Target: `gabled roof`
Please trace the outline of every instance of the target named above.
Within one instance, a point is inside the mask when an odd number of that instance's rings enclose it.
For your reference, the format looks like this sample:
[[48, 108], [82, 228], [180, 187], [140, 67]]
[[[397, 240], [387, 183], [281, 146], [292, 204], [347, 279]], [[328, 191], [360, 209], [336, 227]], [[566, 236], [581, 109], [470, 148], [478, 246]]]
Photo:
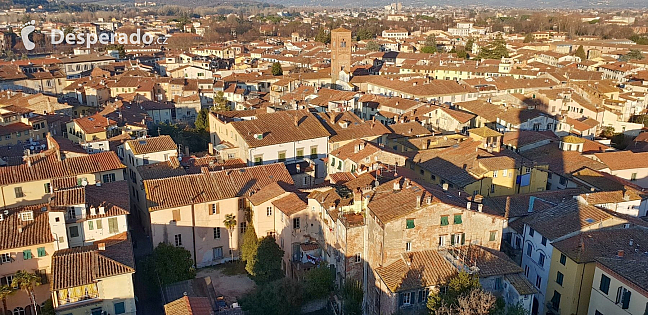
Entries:
[[[330, 136], [327, 131], [313, 115], [306, 110], [299, 110], [295, 111], [283, 111], [272, 113], [258, 114], [254, 120], [234, 121], [231, 124], [237, 131], [250, 148], [260, 147], [283, 143], [320, 138]], [[260, 139], [255, 137], [255, 135], [263, 135]]]
[[177, 145], [170, 136], [166, 135], [162, 135], [162, 136], [147, 138], [130, 140], [126, 142], [132, 150], [134, 155], [138, 155], [151, 153], [164, 151], [177, 150]]
[[194, 297], [184, 296], [174, 301], [164, 305], [166, 315], [212, 315], [214, 314], [209, 298], [205, 297]]
[[457, 274], [456, 268], [435, 250], [428, 250], [417, 252], [409, 252], [402, 255], [401, 259], [395, 261], [385, 266], [375, 268], [376, 272], [381, 279], [387, 286], [391, 292], [397, 292], [407, 290], [444, 284]]
[[[0, 223], [0, 250], [6, 250], [23, 247], [45, 244], [54, 242], [50, 227], [48, 213], [49, 207], [45, 204], [37, 205], [7, 209], [8, 214], [6, 215], [2, 212], [3, 219]], [[33, 220], [29, 221], [24, 221], [21, 219], [20, 212], [31, 211], [33, 214]], [[19, 232], [20, 228], [22, 228], [22, 232]]]

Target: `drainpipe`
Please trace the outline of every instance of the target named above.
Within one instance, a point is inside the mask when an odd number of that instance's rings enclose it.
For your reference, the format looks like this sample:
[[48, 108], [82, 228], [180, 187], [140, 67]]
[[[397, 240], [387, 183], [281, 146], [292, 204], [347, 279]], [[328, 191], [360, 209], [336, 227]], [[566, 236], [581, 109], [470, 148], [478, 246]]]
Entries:
[[584, 273], [586, 265], [587, 264], [583, 264], [583, 269], [581, 275], [579, 290], [577, 304], [577, 308], [575, 314], [579, 315], [578, 314], [579, 312], [581, 294], [582, 290], [583, 280]]
[[196, 248], [195, 229], [195, 205], [193, 204], [191, 205], [192, 225], [192, 236], [194, 263], [197, 269], [197, 255]]

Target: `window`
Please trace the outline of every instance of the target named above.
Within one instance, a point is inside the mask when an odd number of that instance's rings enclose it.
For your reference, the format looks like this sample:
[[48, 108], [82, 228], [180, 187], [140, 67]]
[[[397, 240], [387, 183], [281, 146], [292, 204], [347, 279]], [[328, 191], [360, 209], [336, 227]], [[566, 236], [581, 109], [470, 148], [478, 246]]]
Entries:
[[619, 287], [617, 293], [616, 304], [620, 305], [622, 309], [628, 309], [631, 296], [631, 292], [627, 289], [623, 287]]
[[566, 263], [566, 257], [565, 255], [561, 253], [560, 259], [559, 262], [560, 260], [560, 264], [565, 265]]
[[454, 224], [462, 224], [462, 215], [460, 214], [455, 214], [454, 217]]
[[175, 209], [177, 210], [172, 210], [173, 221], [177, 222], [180, 221], [181, 221], [181, 214], [179, 209]]
[[281, 162], [286, 161], [286, 153], [284, 150], [283, 152], [279, 152], [278, 155], [278, 161]]
[[544, 246], [548, 245], [547, 244], [547, 238], [543, 236], [541, 240], [541, 244]]
[[631, 176], [631, 181], [635, 181], [637, 178], [637, 173], [632, 173]]
[[14, 188], [15, 198], [21, 198], [25, 196], [23, 191], [22, 188], [23, 187], [16, 187]]
[[508, 170], [506, 169], [505, 168], [502, 172], [502, 176], [504, 177], [508, 177]]
[[533, 228], [529, 228], [529, 234], [532, 238], [534, 236], [534, 232], [535, 232]]
[[490, 191], [491, 193], [495, 193], [495, 189], [496, 185], [495, 184], [491, 184]]
[[45, 183], [44, 185], [44, 189], [45, 193], [49, 193], [48, 194], [52, 192], [51, 189], [51, 184], [49, 183]]
[[441, 226], [445, 226], [449, 225], [449, 216], [441, 216], [440, 226], [441, 224]]
[[148, 165], [149, 163], [149, 159], [147, 158], [143, 158], [143, 165]]
[[13, 315], [24, 315], [26, 314], [24, 309], [21, 307], [16, 307], [13, 311]]
[[318, 155], [317, 148], [316, 146], [312, 147], [311, 146], [310, 157], [312, 159], [316, 159]]
[[490, 231], [489, 240], [490, 241], [494, 241], [496, 240], [497, 232], [498, 231]]
[[43, 257], [47, 255], [45, 248], [46, 247], [41, 247], [37, 248], [37, 253], [38, 257]]
[[406, 229], [411, 229], [415, 227], [415, 224], [414, 219], [406, 219]]
[[119, 228], [117, 218], [108, 218], [109, 232], [110, 234], [119, 233]]
[[247, 222], [241, 222], [239, 225], [241, 233], [242, 234], [244, 234], [247, 229]]
[[545, 258], [545, 254], [541, 253], [540, 252], [538, 263], [542, 268], [544, 266]]
[[102, 220], [100, 219], [95, 221], [96, 222], [96, 226], [97, 230], [102, 230]]
[[493, 172], [493, 178], [497, 178], [498, 176], [498, 171], [496, 170], [494, 171]]
[[262, 165], [263, 163], [263, 159], [262, 155], [258, 155], [260, 156], [255, 156], [254, 159], [254, 165]]
[[444, 247], [446, 243], [445, 236], [446, 235], [443, 235], [439, 236], [438, 246], [440, 247]]
[[182, 246], [182, 235], [180, 234], [176, 234], [174, 237], [175, 246]]
[[302, 148], [296, 150], [296, 157], [300, 159], [302, 159], [304, 156], [304, 149]]
[[451, 245], [464, 245], [465, 241], [465, 233], [460, 233], [452, 235], [451, 240]]
[[527, 245], [527, 253], [526, 253], [528, 257], [531, 257], [532, 249], [532, 245], [533, 244], [529, 243]]
[[94, 230], [94, 221], [88, 221], [88, 229], [90, 230]]
[[551, 300], [551, 307], [556, 310], [558, 310], [560, 305], [561, 295], [560, 293], [555, 290], [553, 296]]
[[527, 277], [528, 279], [530, 270], [529, 266], [525, 266], [524, 271], [525, 277]]
[[123, 302], [119, 302], [114, 304], [114, 313], [117, 314], [124, 314], [125, 312], [125, 303]]
[[600, 291], [606, 294], [609, 294], [610, 278], [605, 275], [602, 274], [601, 277], [599, 288]]
[[29, 250], [24, 250], [23, 253], [23, 259], [25, 260], [29, 260], [33, 258], [31, 250], [27, 249]]
[[4, 254], [0, 254], [0, 264], [7, 263], [13, 262], [12, 261], [12, 259], [10, 253], [2, 253]]
[[362, 258], [361, 260], [361, 253], [357, 253], [354, 255], [353, 262], [357, 263], [361, 262]]
[[556, 279], [556, 283], [562, 286], [563, 284], [564, 276], [559, 270], [557, 273]]
[[409, 250], [410, 252], [412, 247], [411, 244], [412, 246], [411, 242], [406, 242], [405, 246], [405, 250], [409, 252]]
[[220, 227], [216, 227], [214, 228], [213, 229], [213, 233], [214, 239], [220, 239], [221, 235]]
[[539, 289], [540, 289], [542, 282], [542, 278], [538, 275], [537, 274], [536, 279], [535, 286]]
[[104, 174], [102, 177], [103, 183], [107, 183], [116, 181], [116, 178], [114, 173], [110, 173], [112, 174]]
[[300, 227], [300, 218], [294, 218], [293, 221], [293, 228], [295, 229], [299, 229]]
[[213, 253], [213, 259], [215, 260], [222, 259], [223, 257], [223, 248], [221, 247], [216, 247], [212, 249]]
[[74, 238], [79, 237], [79, 233], [78, 226], [70, 226], [69, 228], [69, 232], [70, 238]]
[[215, 203], [211, 205], [211, 209], [210, 213], [211, 215], [220, 214], [220, 208], [218, 203]]
[[272, 206], [268, 206], [266, 210], [267, 217], [268, 216], [272, 216], [272, 210], [273, 210]]

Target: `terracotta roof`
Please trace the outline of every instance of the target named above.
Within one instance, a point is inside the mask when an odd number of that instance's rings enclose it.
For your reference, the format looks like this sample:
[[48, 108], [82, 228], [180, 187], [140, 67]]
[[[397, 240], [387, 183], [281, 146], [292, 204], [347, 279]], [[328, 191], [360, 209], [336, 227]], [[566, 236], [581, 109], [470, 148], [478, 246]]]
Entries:
[[[96, 283], [98, 280], [119, 275], [134, 273], [133, 253], [129, 238], [127, 236], [126, 239], [110, 244], [109, 240], [105, 242], [106, 246], [106, 250], [102, 251], [98, 250], [98, 245], [93, 245], [61, 250], [55, 252], [52, 258], [52, 277], [51, 290], [58, 290]], [[119, 258], [125, 258], [121, 261], [118, 261]], [[75, 266], [75, 268], [70, 268], [70, 266]]]
[[612, 215], [605, 211], [578, 201], [573, 199], [567, 200], [552, 208], [525, 217], [523, 222], [530, 226], [551, 241], [577, 231], [584, 229], [590, 226], [597, 225], [601, 222], [614, 218]]
[[286, 191], [279, 183], [273, 182], [263, 187], [259, 190], [255, 192], [252, 196], [248, 197], [248, 200], [255, 206], [277, 197], [283, 195]]
[[432, 135], [432, 133], [426, 128], [421, 125], [421, 123], [414, 121], [403, 123], [398, 123], [387, 126], [392, 132], [394, 134], [407, 137], [411, 137]]
[[153, 211], [192, 204], [245, 196], [249, 196], [252, 192], [260, 189], [273, 182], [281, 182], [292, 185], [293, 181], [288, 171], [283, 163], [275, 163], [273, 164], [256, 166], [205, 173], [187, 175], [161, 179], [145, 180], [144, 184], [149, 200], [149, 211]]
[[54, 178], [60, 178], [85, 174], [91, 174], [125, 168], [115, 153], [110, 151], [98, 153], [90, 155], [67, 158], [62, 161], [58, 161], [55, 150], [48, 150], [37, 155], [31, 158], [31, 166], [24, 164], [0, 168], [0, 184], [5, 185]]
[[505, 280], [511, 284], [520, 295], [528, 295], [537, 293], [538, 291], [528, 280], [527, 278], [522, 275], [518, 274], [508, 274], [504, 276]]
[[271, 202], [276, 208], [288, 216], [290, 216], [300, 211], [307, 209], [307, 203], [298, 195], [294, 193], [287, 194], [287, 196]]
[[141, 139], [137, 139], [131, 140], [126, 142], [132, 150], [134, 155], [138, 155], [164, 151], [177, 150], [177, 146], [171, 137], [167, 135], [161, 136]]
[[[483, 203], [494, 214], [501, 216], [511, 218], [522, 217], [551, 208], [566, 200], [571, 199], [584, 191], [581, 189], [565, 189], [563, 190], [555, 190], [508, 196], [486, 197], [483, 199]], [[510, 198], [509, 207], [509, 211], [508, 215], [506, 213], [506, 200]], [[530, 212], [531, 200], [533, 200], [533, 205]]]
[[401, 258], [385, 266], [375, 268], [376, 272], [381, 279], [387, 286], [391, 292], [395, 292], [425, 287], [435, 286], [447, 283], [457, 272], [454, 266], [436, 251], [432, 250], [404, 253]]
[[553, 142], [542, 146], [520, 152], [520, 155], [532, 161], [534, 161], [540, 164], [545, 164], [549, 165], [549, 170], [558, 174], [569, 174], [582, 168], [587, 167], [596, 170], [601, 170], [606, 168], [605, 164], [599, 162], [584, 156], [580, 152], [574, 151], [564, 151], [558, 148], [558, 144]]
[[436, 175], [460, 187], [467, 185], [476, 181], [485, 171], [475, 162], [478, 156], [492, 156], [489, 153], [477, 150], [479, 143], [478, 141], [466, 140], [450, 147], [426, 150], [419, 151], [413, 159], [413, 162]]
[[618, 151], [614, 152], [595, 153], [596, 158], [606, 165], [612, 170], [624, 170], [642, 168], [648, 168], [648, 152], [643, 152], [635, 153], [631, 151]]
[[191, 297], [185, 296], [165, 305], [164, 306], [166, 315], [213, 315], [214, 313], [209, 298], [205, 297]]
[[624, 278], [625, 282], [645, 296], [648, 296], [648, 272], [646, 266], [648, 266], [648, 255], [640, 253], [626, 254], [623, 258], [613, 257], [596, 258], [598, 263], [597, 267], [604, 269], [604, 271], [616, 274]]
[[389, 129], [380, 123], [373, 121], [364, 121], [352, 112], [345, 111], [345, 112], [338, 113], [324, 112], [315, 114], [325, 129], [330, 135], [329, 142], [333, 143], [337, 142], [363, 138], [373, 138], [390, 133]]
[[471, 134], [474, 134], [479, 136], [483, 138], [490, 137], [495, 137], [502, 136], [504, 135], [494, 130], [484, 126], [484, 127], [470, 129], [467, 131]]
[[[4, 220], [0, 221], [0, 246], [0, 250], [5, 250], [55, 242], [50, 229], [49, 218], [47, 212], [49, 208], [47, 204], [36, 205], [16, 208], [6, 209], [8, 215], [3, 214]], [[30, 211], [33, 213], [33, 221], [22, 221], [20, 213]], [[22, 227], [22, 232], [19, 232], [19, 227]], [[42, 211], [43, 207], [46, 211]]]
[[[593, 262], [598, 257], [612, 257], [616, 256], [619, 249], [631, 253], [638, 249], [643, 252], [648, 240], [648, 232], [645, 228], [635, 227], [626, 229], [618, 227], [612, 227], [593, 231], [589, 231], [552, 243], [552, 246], [577, 263], [584, 263]], [[632, 245], [629, 244], [632, 239]]]
[[137, 166], [137, 171], [142, 179], [143, 180], [159, 179], [163, 178], [179, 176], [186, 175], [187, 173], [185, 169], [181, 166], [177, 158], [178, 157], [170, 157], [169, 160], [157, 163], [150, 164]]
[[356, 178], [355, 177], [351, 172], [336, 172], [338, 173], [328, 174], [327, 178], [328, 177], [332, 184], [343, 184]]
[[76, 119], [73, 121], [87, 134], [92, 134], [101, 132], [105, 131], [110, 126], [115, 126], [118, 122], [105, 117], [100, 114], [94, 114], [94, 115]]
[[578, 144], [581, 143], [585, 143], [585, 139], [578, 137], [570, 135], [569, 135], [562, 138], [561, 141], [565, 143], [574, 143]]
[[[330, 136], [327, 131], [313, 115], [306, 110], [299, 110], [297, 111], [283, 111], [272, 113], [258, 114], [256, 119], [250, 120], [232, 122], [231, 124], [237, 131], [250, 148], [254, 148], [289, 142], [319, 138]], [[255, 138], [256, 133], [263, 135], [262, 139]]]

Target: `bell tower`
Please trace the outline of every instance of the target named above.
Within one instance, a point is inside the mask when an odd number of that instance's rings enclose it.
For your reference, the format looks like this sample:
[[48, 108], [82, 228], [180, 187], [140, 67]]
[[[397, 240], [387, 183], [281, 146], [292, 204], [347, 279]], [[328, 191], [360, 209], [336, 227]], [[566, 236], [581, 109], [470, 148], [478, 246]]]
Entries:
[[351, 69], [351, 31], [341, 27], [331, 31], [331, 74], [332, 84], [335, 84], [340, 77], [339, 75], [340, 71], [344, 71], [349, 74]]

